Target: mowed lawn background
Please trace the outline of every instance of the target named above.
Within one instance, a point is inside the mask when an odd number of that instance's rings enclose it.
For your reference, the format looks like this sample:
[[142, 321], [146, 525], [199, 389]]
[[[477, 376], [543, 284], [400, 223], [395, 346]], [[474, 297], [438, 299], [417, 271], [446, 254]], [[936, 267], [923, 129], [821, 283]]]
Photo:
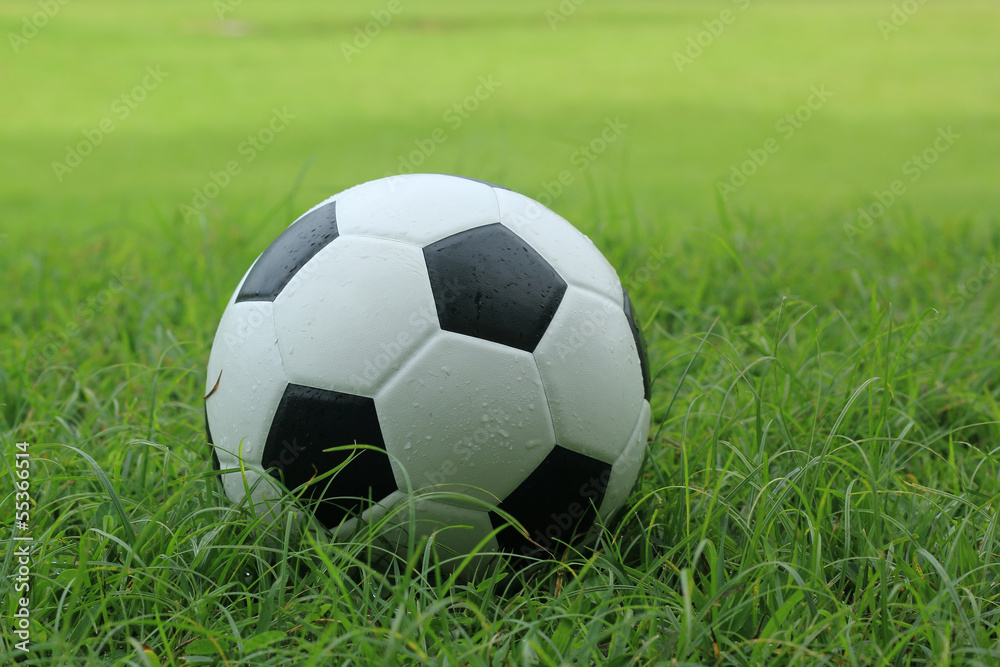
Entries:
[[[15, 442], [31, 443], [31, 653], [17, 651], [16, 542], [0, 551], [0, 655], [40, 664], [284, 664], [444, 662], [448, 664], [654, 664], [660, 660], [715, 664], [989, 664], [999, 659], [997, 301], [1000, 126], [1000, 6], [984, 0], [657, 2], [321, 2], [72, 0], [66, 3], [5, 2], [0, 11], [0, 429], [6, 461], [0, 491], [5, 536], [13, 531]], [[343, 188], [400, 171], [460, 172], [537, 197], [585, 231], [618, 269], [644, 323], [656, 378], [650, 452], [630, 516], [604, 533], [597, 555], [572, 555], [512, 593], [503, 578], [473, 587], [403, 567], [389, 579], [365, 567], [366, 540], [267, 542], [217, 494], [202, 429], [203, 369], [222, 308], [249, 263], [303, 210]]]

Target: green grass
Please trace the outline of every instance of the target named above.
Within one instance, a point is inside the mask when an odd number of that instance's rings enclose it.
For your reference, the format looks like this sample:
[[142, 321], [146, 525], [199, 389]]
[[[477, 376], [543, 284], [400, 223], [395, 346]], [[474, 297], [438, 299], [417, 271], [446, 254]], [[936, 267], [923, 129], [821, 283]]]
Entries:
[[[244, 2], [227, 17], [244, 36], [224, 36], [211, 2], [151, 3], [73, 0], [17, 53], [0, 45], [0, 221], [0, 437], [3, 443], [0, 661], [15, 657], [17, 544], [8, 538], [14, 514], [15, 442], [31, 442], [31, 664], [513, 664], [990, 665], [1000, 661], [998, 289], [997, 172], [1000, 45], [991, 36], [1000, 11], [988, 1], [934, 0], [885, 42], [876, 27], [892, 3], [758, 0], [681, 74], [670, 57], [730, 3], [587, 1], [553, 32], [544, 15], [559, 4], [413, 2], [350, 64], [339, 46], [384, 3]], [[574, 180], [551, 205], [587, 232], [618, 269], [643, 319], [656, 377], [650, 450], [626, 519], [606, 528], [594, 553], [569, 554], [514, 589], [508, 576], [469, 585], [438, 574], [417, 544], [408, 560], [376, 568], [370, 535], [341, 540], [305, 532], [266, 539], [254, 518], [219, 496], [202, 430], [204, 366], [222, 307], [247, 265], [296, 214], [337, 190], [385, 174], [439, 126], [448, 136], [419, 169], [465, 173], [537, 195], [565, 169]], [[836, 94], [727, 202], [719, 202], [715, 183], [775, 132], [775, 123], [823, 84]], [[944, 127], [963, 135], [872, 227], [850, 241], [844, 229]], [[152, 64], [169, 75], [73, 172], [58, 182], [50, 164], [100, 122]], [[200, 215], [186, 220], [180, 209], [230, 159], [243, 169]], [[616, 116], [630, 126], [595, 162], [578, 171], [571, 154]], [[275, 106], [297, 115], [250, 163], [237, 150], [244, 137], [266, 125]], [[454, 130], [442, 115], [491, 74], [503, 85]], [[17, 31], [34, 2], [0, 6], [0, 34]], [[663, 252], [669, 267], [649, 275], [642, 267]]]

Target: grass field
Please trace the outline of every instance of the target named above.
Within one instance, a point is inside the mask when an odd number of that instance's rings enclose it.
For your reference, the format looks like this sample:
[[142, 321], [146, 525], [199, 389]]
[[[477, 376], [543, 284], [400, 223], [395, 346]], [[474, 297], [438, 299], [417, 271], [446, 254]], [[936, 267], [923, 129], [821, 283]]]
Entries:
[[[984, 0], [913, 2], [816, 0], [504, 2], [290, 2], [73, 0], [0, 4], [0, 281], [0, 435], [3, 445], [0, 661], [43, 665], [611, 664], [991, 665], [1000, 663], [1000, 372], [998, 338], [1000, 94], [1000, 6]], [[643, 320], [655, 379], [650, 450], [626, 519], [604, 531], [596, 553], [567, 556], [512, 593], [505, 578], [465, 585], [404, 564], [387, 574], [368, 566], [370, 541], [304, 537], [268, 542], [218, 493], [203, 432], [204, 367], [222, 308], [248, 264], [298, 214], [335, 191], [385, 174], [411, 170], [467, 174], [537, 196], [586, 232], [620, 272]], [[14, 538], [18, 441], [30, 456], [30, 544]], [[19, 581], [30, 582], [30, 652], [18, 650]]]

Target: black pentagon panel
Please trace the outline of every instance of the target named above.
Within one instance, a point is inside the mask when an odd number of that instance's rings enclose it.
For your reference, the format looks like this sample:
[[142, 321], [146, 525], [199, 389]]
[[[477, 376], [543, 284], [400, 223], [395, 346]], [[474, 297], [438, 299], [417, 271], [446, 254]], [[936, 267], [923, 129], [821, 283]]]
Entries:
[[647, 401], [651, 399], [651, 376], [646, 344], [641, 328], [635, 316], [629, 296], [626, 290], [623, 287], [624, 308], [631, 331], [634, 338], [638, 352], [644, 387], [644, 396]]
[[[337, 527], [347, 515], [357, 515], [367, 509], [371, 501], [379, 501], [397, 489], [372, 398], [290, 384], [281, 398], [262, 453], [261, 464], [293, 491], [307, 485], [301, 492], [319, 520], [329, 528]], [[350, 446], [356, 444], [376, 447], [384, 451], [365, 448], [324, 451], [331, 448]], [[322, 475], [349, 460], [349, 464], [332, 475]]]
[[221, 471], [221, 465], [218, 457], [210, 427], [207, 409], [207, 403], [204, 410], [205, 419], [206, 438], [212, 453], [212, 462], [213, 470], [217, 471]]
[[453, 174], [442, 174], [444, 175], [451, 176], [468, 180], [481, 183], [487, 185], [491, 187], [510, 191], [510, 188], [499, 185], [483, 180], [466, 176], [459, 175]]
[[498, 507], [519, 521], [528, 533], [528, 538], [506, 522], [502, 516], [492, 510], [489, 514], [493, 528], [505, 527], [497, 533], [496, 539], [501, 550], [523, 556], [543, 556], [556, 551], [560, 544], [571, 543], [579, 528], [584, 531], [590, 528], [606, 492], [612, 469], [612, 465], [557, 445], [538, 466]]
[[262, 253], [244, 282], [235, 302], [254, 301], [273, 301], [281, 291], [301, 268], [321, 250], [338, 237], [335, 200], [310, 212], [293, 223]]
[[[205, 426], [207, 443], [210, 445], [214, 445], [213, 437], [212, 436], [209, 421], [207, 410], [207, 403], [204, 408]], [[213, 451], [214, 453], [214, 446]]]
[[[219, 472], [222, 470], [217, 451], [214, 445], [214, 441], [211, 432], [206, 404], [204, 409], [205, 415], [205, 419], [206, 439], [211, 451], [212, 471]], [[224, 487], [221, 475], [216, 475], [216, 478], [220, 486], [224, 492]]]
[[464, 231], [427, 246], [423, 250], [441, 327], [446, 330], [488, 340], [530, 352], [534, 350], [552, 319], [566, 291], [566, 284], [553, 267], [522, 239], [502, 224], [495, 223]]

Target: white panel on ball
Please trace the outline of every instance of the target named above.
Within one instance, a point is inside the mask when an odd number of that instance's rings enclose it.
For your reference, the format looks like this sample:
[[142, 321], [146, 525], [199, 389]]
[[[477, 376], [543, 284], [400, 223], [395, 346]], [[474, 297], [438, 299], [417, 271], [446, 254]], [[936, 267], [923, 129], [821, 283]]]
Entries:
[[484, 502], [495, 503], [504, 498], [537, 467], [554, 446], [555, 439], [543, 389], [535, 363], [529, 353], [492, 342], [442, 330], [374, 398], [387, 449], [400, 489], [433, 487], [437, 491], [466, 494]]
[[343, 235], [359, 235], [393, 239], [422, 247], [446, 237], [473, 227], [499, 222], [499, 210], [493, 188], [483, 183], [463, 178], [438, 174], [416, 174], [379, 179], [347, 190], [336, 197], [338, 230]]
[[[404, 501], [409, 495], [397, 490], [384, 498], [377, 500], [369, 507], [362, 512], [360, 516], [354, 516], [342, 522], [337, 528], [333, 529], [332, 534], [335, 538], [346, 539], [374, 524], [381, 522], [389, 512], [393, 510], [393, 507]], [[384, 533], [386, 527], [384, 526], [375, 530], [375, 534], [379, 535]], [[391, 518], [385, 522], [390, 526], [394, 524]]]
[[616, 272], [588, 237], [563, 218], [534, 200], [514, 192], [497, 189], [496, 194], [500, 208], [500, 221], [526, 241], [551, 264], [566, 282], [604, 295], [619, 305], [623, 304], [622, 288]]
[[610, 300], [570, 285], [554, 318], [534, 353], [545, 390], [558, 445], [612, 464], [618, 457], [630, 438], [644, 402], [642, 374], [634, 339], [622, 308]]
[[316, 388], [372, 397], [384, 381], [440, 328], [421, 250], [414, 246], [389, 240], [360, 237], [340, 237], [329, 244], [306, 264], [275, 299], [274, 306], [276, 329], [286, 374], [290, 382]]
[[607, 518], [623, 506], [637, 479], [645, 452], [650, 426], [650, 405], [644, 399], [642, 409], [634, 431], [621, 455], [613, 465], [605, 496], [599, 509], [602, 517]]
[[452, 569], [460, 563], [461, 558], [476, 551], [481, 554], [480, 560], [490, 560], [498, 548], [495, 538], [490, 535], [494, 530], [486, 510], [461, 507], [418, 496], [412, 499], [406, 498], [396, 507], [390, 521], [399, 528], [387, 530], [385, 536], [401, 553], [405, 553], [412, 521], [415, 531], [412, 537], [415, 543], [421, 539], [433, 536], [439, 558], [450, 563]]
[[[222, 316], [208, 364], [206, 394], [212, 393], [206, 400], [206, 409], [220, 465], [223, 469], [239, 467], [238, 457], [241, 453], [245, 462], [259, 462], [275, 410], [287, 384], [276, 340], [272, 304], [267, 302], [229, 303]], [[223, 485], [232, 498], [243, 496], [243, 482], [237, 473], [224, 474]]]

